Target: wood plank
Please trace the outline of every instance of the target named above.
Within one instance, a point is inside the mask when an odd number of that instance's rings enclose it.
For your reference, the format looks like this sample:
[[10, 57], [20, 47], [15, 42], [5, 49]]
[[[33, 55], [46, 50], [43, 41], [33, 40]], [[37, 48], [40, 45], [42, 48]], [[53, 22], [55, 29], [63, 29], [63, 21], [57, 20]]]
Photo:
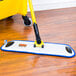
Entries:
[[[61, 76], [76, 76], [76, 57], [72, 58], [67, 58], [51, 56], [46, 56], [36, 55], [21, 53], [5, 52], [0, 50], [0, 76], [58, 76], [56, 75]], [[38, 24], [39, 30], [40, 30], [40, 34], [44, 42], [48, 42], [65, 43], [71, 45], [74, 49], [75, 51], [76, 49], [76, 8], [69, 8], [67, 9], [62, 9], [52, 10], [46, 11], [36, 12], [35, 11]], [[35, 39], [34, 30], [33, 32], [33, 27], [25, 27], [23, 23], [22, 17], [19, 15], [14, 15], [12, 19], [8, 19], [2, 20], [0, 22], [0, 46], [2, 46], [4, 42], [2, 41], [6, 40], [10, 41], [11, 40], [30, 40], [34, 41]], [[30, 13], [28, 13], [29, 18], [30, 17]]]

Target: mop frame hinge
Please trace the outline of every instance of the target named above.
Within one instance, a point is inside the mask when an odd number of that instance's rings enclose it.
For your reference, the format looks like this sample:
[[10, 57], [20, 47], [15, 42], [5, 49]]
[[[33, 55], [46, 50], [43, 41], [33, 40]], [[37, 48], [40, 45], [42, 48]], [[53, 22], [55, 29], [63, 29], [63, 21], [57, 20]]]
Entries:
[[44, 48], [44, 42], [42, 40], [40, 44], [37, 43], [37, 41], [34, 42], [34, 47], [37, 47]]

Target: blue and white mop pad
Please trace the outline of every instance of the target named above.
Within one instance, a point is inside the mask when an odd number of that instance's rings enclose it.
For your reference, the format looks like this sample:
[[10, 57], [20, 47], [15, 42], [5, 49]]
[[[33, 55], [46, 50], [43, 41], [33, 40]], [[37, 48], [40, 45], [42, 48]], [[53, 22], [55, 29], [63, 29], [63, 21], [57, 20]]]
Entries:
[[43, 55], [56, 56], [66, 57], [70, 58], [75, 56], [75, 52], [72, 48], [72, 47], [66, 44], [50, 43], [46, 42], [44, 42], [44, 48], [36, 47], [34, 47], [34, 41], [27, 41], [13, 40], [15, 41], [6, 42], [1, 48], [1, 50], [5, 51], [18, 52], [27, 53], [34, 54]]

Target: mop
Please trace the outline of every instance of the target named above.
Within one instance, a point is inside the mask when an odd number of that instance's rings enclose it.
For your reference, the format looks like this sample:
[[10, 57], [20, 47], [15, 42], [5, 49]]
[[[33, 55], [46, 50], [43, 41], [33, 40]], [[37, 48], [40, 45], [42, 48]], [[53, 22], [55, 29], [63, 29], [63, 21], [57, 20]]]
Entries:
[[35, 34], [36, 38], [36, 39], [35, 43], [34, 41], [29, 41], [15, 40], [8, 42], [7, 43], [7, 39], [4, 44], [1, 48], [1, 50], [6, 51], [8, 51], [11, 52], [9, 51], [14, 52], [19, 52], [33, 54], [41, 55], [56, 56], [65, 57], [70, 58], [75, 56], [75, 52], [70, 45], [57, 43], [43, 42], [40, 37], [38, 28], [35, 16], [33, 7], [32, 2], [32, 0], [28, 0], [29, 5], [31, 13], [33, 24]]

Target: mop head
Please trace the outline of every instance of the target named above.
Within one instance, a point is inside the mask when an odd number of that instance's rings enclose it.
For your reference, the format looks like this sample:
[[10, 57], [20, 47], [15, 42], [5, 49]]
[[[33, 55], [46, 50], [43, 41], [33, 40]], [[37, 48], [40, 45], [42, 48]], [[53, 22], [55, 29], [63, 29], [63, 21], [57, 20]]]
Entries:
[[1, 48], [1, 50], [5, 51], [18, 52], [28, 53], [33, 54], [43, 55], [56, 56], [66, 57], [70, 58], [75, 56], [75, 51], [71, 48], [72, 47], [66, 44], [50, 43], [46, 42], [44, 44], [44, 48], [36, 47], [34, 47], [34, 41], [22, 41], [16, 40], [14, 41], [6, 42]]

